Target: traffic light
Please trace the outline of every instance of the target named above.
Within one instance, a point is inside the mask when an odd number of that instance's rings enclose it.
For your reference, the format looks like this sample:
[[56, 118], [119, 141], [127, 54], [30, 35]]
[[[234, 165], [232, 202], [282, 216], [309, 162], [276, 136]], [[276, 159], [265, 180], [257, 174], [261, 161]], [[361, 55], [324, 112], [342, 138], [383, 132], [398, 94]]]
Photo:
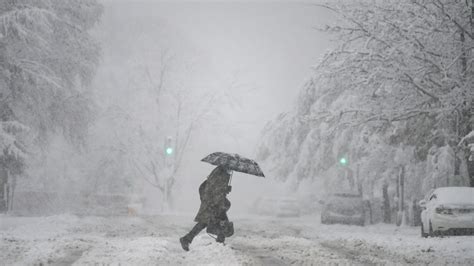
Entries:
[[344, 166], [347, 165], [348, 161], [345, 157], [341, 157], [339, 160], [339, 163]]
[[171, 156], [174, 152], [172, 140], [171, 136], [170, 138], [169, 136], [166, 140], [165, 149], [165, 154], [169, 156]]

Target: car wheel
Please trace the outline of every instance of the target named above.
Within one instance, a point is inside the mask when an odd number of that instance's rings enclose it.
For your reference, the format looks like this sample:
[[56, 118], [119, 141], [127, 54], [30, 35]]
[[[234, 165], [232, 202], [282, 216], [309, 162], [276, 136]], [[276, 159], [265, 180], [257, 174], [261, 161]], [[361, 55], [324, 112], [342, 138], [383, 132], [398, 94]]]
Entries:
[[427, 238], [428, 236], [428, 234], [424, 232], [424, 227], [422, 223], [421, 226], [421, 235], [423, 238]]

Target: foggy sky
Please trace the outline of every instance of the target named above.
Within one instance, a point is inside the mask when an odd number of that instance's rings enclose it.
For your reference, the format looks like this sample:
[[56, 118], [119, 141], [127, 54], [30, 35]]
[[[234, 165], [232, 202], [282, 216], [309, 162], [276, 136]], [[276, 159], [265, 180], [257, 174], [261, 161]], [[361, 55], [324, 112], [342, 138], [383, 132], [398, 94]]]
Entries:
[[[204, 156], [213, 151], [234, 152], [253, 157], [257, 146], [261, 130], [266, 123], [282, 112], [290, 110], [293, 105], [301, 87], [311, 74], [311, 68], [331, 45], [327, 36], [312, 28], [328, 22], [330, 14], [318, 7], [302, 3], [289, 3], [295, 1], [272, 3], [266, 1], [225, 3], [217, 2], [190, 2], [184, 3], [152, 1], [105, 1], [105, 11], [102, 22], [97, 30], [100, 39], [105, 43], [104, 52], [105, 62], [113, 62], [110, 57], [114, 55], [107, 51], [108, 45], [122, 46], [122, 53], [127, 53], [127, 44], [123, 42], [128, 34], [122, 30], [131, 24], [136, 24], [146, 34], [156, 34], [149, 25], [153, 23], [165, 28], [185, 42], [184, 47], [192, 47], [207, 63], [200, 66], [199, 72], [203, 74], [203, 87], [217, 80], [235, 78], [243, 85], [243, 89], [233, 91], [234, 97], [240, 101], [240, 109], [230, 110], [225, 119], [227, 123], [235, 124], [231, 132], [216, 131], [212, 129], [202, 131], [194, 136], [185, 159], [187, 166], [181, 173], [190, 180], [181, 184], [181, 191], [193, 191], [213, 167], [198, 161]], [[248, 182], [255, 182], [254, 178], [235, 173], [234, 186], [248, 186]], [[245, 191], [234, 190], [232, 197], [245, 197]], [[114, 37], [116, 42], [111, 44]], [[269, 182], [260, 180], [256, 182]]]

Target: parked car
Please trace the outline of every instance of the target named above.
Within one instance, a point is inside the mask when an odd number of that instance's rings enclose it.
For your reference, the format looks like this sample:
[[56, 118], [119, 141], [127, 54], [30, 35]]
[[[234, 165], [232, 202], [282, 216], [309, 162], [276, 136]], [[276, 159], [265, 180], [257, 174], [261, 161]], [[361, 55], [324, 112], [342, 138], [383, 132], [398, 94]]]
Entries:
[[292, 198], [282, 198], [284, 199], [280, 199], [277, 203], [277, 210], [276, 215], [280, 217], [297, 217], [301, 215], [300, 207], [297, 200]]
[[348, 192], [349, 193], [336, 193], [330, 196], [327, 201], [320, 201], [323, 205], [321, 216], [321, 223], [326, 224], [335, 224], [333, 223], [344, 224], [359, 225], [363, 226], [365, 222], [365, 205], [361, 195]]
[[424, 199], [419, 202], [420, 207], [423, 209], [421, 213], [421, 233], [422, 237], [453, 234], [474, 234], [474, 187], [441, 187], [429, 192]]
[[257, 199], [253, 207], [253, 212], [261, 215], [265, 215], [283, 217], [297, 217], [301, 215], [299, 203], [296, 199], [287, 197], [277, 198], [262, 197]]

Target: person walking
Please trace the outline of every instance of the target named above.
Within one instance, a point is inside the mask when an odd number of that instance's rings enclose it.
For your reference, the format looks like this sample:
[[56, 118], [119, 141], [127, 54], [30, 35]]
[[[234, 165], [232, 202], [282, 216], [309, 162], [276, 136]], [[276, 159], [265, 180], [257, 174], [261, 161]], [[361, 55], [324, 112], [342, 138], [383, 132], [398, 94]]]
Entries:
[[182, 247], [185, 251], [189, 251], [189, 247], [195, 236], [199, 234], [203, 229], [207, 227], [207, 232], [211, 231], [217, 234], [216, 242], [224, 243], [226, 235], [224, 228], [226, 223], [229, 223], [227, 212], [231, 205], [230, 201], [226, 197], [228, 193], [230, 193], [232, 188], [229, 184], [233, 171], [219, 164], [211, 173], [204, 182], [200, 185], [199, 190], [201, 204], [198, 212], [195, 218], [196, 225], [191, 230], [188, 234], [180, 238], [180, 242]]

